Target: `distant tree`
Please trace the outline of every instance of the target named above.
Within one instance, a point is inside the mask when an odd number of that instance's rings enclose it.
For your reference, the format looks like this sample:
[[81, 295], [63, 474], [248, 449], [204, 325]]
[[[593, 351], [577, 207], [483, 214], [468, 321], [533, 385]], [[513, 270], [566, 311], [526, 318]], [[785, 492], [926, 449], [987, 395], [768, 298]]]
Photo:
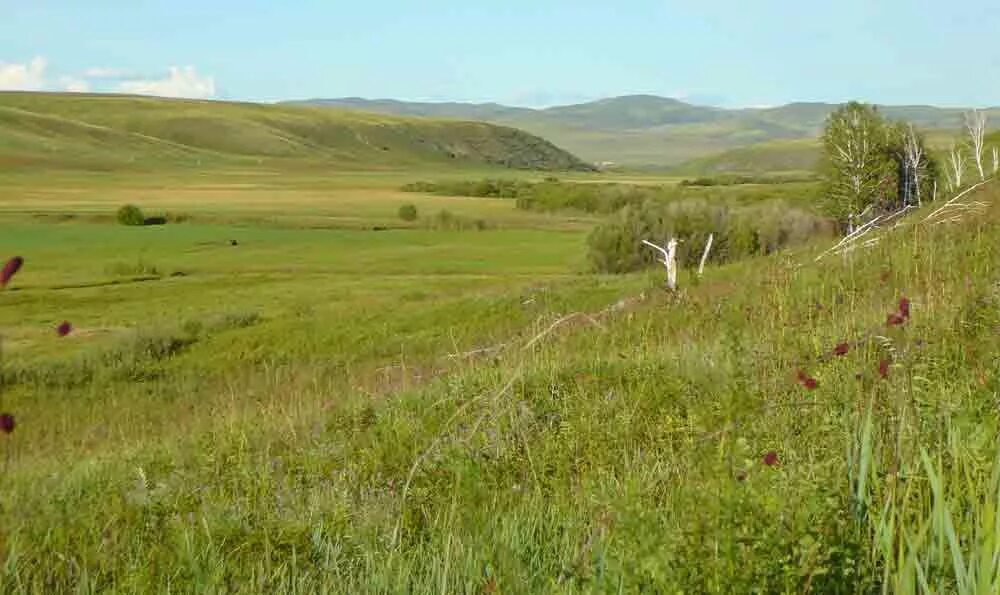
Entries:
[[983, 147], [986, 127], [986, 114], [977, 110], [973, 110], [965, 114], [965, 120], [967, 129], [969, 133], [972, 152], [981, 180], [985, 180], [985, 173], [982, 162]]
[[911, 126], [888, 122], [874, 106], [851, 101], [829, 115], [822, 138], [825, 207], [829, 214], [851, 228], [852, 220], [865, 212], [897, 210], [909, 205], [919, 205], [924, 197], [933, 195], [933, 185], [937, 175], [937, 167], [926, 148], [922, 136]]
[[118, 209], [116, 217], [119, 224], [131, 226], [144, 226], [146, 221], [144, 215], [140, 208], [134, 205], [128, 204], [130, 205], [125, 205]]
[[874, 203], [885, 188], [892, 175], [893, 164], [886, 154], [887, 123], [874, 106], [852, 102], [833, 112], [828, 118], [822, 139], [823, 144], [827, 205], [830, 214], [845, 222]]
[[966, 158], [964, 153], [961, 148], [957, 143], [953, 143], [949, 156], [949, 168], [947, 171], [947, 177], [949, 186], [949, 190], [956, 190], [961, 188], [963, 175], [966, 165]]
[[412, 204], [404, 204], [399, 207], [398, 216], [401, 220], [409, 222], [415, 221], [418, 217], [418, 211], [416, 206]]

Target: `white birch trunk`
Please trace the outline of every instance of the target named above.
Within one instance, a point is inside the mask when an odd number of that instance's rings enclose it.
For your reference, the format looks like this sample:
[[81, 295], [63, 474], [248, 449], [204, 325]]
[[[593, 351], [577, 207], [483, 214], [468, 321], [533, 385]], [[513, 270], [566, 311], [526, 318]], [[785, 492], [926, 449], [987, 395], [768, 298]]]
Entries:
[[701, 277], [708, 257], [713, 243], [714, 238], [714, 234], [710, 233], [702, 256], [700, 262], [698, 270], [698, 276]]

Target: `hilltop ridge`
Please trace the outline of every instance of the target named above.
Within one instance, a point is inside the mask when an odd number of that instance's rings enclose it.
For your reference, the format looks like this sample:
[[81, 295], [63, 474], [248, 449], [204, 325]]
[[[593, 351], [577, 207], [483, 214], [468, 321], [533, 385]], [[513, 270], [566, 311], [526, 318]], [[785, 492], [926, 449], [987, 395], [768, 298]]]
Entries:
[[269, 159], [308, 160], [348, 167], [391, 167], [423, 164], [484, 165], [543, 170], [587, 170], [590, 166], [546, 140], [512, 127], [473, 121], [433, 120], [311, 107], [153, 98], [137, 96], [0, 92], [0, 163], [10, 166], [40, 164], [73, 167], [122, 167], [131, 164], [223, 162]]

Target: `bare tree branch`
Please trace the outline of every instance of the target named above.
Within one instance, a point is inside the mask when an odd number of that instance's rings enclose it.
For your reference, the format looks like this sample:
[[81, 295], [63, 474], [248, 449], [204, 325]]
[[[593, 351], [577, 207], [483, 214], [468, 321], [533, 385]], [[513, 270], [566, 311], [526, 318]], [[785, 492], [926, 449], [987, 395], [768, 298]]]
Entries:
[[986, 179], [982, 163], [982, 156], [987, 117], [985, 113], [977, 110], [973, 110], [965, 114], [965, 121], [970, 137], [973, 152], [973, 156], [982, 180]]
[[962, 185], [962, 178], [966, 165], [966, 158], [960, 147], [955, 144], [953, 144], [949, 157], [950, 161], [951, 170], [949, 174], [949, 181], [955, 190], [960, 189]]

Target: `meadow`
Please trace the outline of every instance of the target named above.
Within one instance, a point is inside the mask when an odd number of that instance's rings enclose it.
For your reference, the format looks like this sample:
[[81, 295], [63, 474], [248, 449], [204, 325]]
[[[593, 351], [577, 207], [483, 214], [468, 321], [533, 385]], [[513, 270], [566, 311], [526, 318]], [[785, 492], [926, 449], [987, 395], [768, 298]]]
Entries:
[[[0, 175], [0, 255], [22, 255], [26, 264], [0, 293], [2, 408], [16, 415], [16, 429], [0, 436], [4, 451], [0, 591], [18, 593], [264, 592], [269, 593], [517, 593], [528, 592], [841, 593], [996, 592], [1000, 575], [1000, 461], [996, 443], [1000, 394], [1000, 190], [993, 182], [975, 190], [954, 220], [922, 221], [937, 205], [929, 205], [868, 248], [816, 261], [828, 238], [708, 268], [703, 278], [682, 271], [679, 293], [665, 292], [661, 271], [596, 275], [587, 264], [587, 236], [604, 215], [575, 209], [521, 210], [513, 199], [401, 192], [408, 183], [507, 177], [543, 183], [547, 173], [427, 164], [411, 168], [325, 169], [320, 161], [247, 163], [222, 159], [208, 164], [102, 171], [84, 167], [15, 167]], [[677, 178], [580, 173], [558, 175], [573, 182], [671, 185]], [[442, 210], [492, 224], [485, 230], [435, 228], [424, 221]], [[115, 223], [114, 212], [128, 202], [169, 223], [131, 227]], [[768, 195], [769, 187], [708, 187], [705, 201]], [[419, 219], [400, 221], [398, 207], [415, 204]]]

